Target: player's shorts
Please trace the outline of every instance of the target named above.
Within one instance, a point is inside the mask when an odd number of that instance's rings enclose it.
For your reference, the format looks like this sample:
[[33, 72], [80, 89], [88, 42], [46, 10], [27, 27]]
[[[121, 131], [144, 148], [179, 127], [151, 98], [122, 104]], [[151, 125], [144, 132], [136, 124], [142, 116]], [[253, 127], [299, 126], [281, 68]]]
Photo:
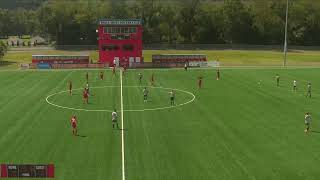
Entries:
[[308, 126], [310, 125], [310, 122], [305, 121], [305, 125]]
[[72, 123], [72, 128], [75, 129], [77, 127], [76, 123]]
[[144, 95], [144, 99], [147, 99], [148, 96], [146, 95]]
[[170, 100], [173, 101], [174, 101], [174, 97], [170, 97]]
[[112, 122], [115, 123], [118, 121], [116, 119], [112, 119]]

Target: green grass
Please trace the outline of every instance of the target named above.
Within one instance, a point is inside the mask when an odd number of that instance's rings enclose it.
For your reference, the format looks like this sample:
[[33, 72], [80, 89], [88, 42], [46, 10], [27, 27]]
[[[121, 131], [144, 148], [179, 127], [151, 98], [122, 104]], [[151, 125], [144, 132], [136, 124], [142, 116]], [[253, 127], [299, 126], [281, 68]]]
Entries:
[[[281, 66], [283, 63], [283, 53], [279, 51], [269, 51], [241, 50], [193, 50], [195, 51], [187, 50], [146, 50], [142, 52], [146, 62], [151, 62], [153, 54], [206, 54], [209, 60], [219, 60], [223, 66]], [[50, 50], [32, 50], [28, 51], [9, 51], [3, 59], [6, 61], [5, 65], [0, 66], [0, 69], [13, 69], [18, 67], [19, 63], [31, 63], [31, 56], [35, 54], [45, 54], [50, 55], [54, 54], [69, 55], [89, 55], [91, 59], [95, 62], [97, 61], [99, 57], [97, 51], [72, 51]], [[288, 53], [288, 65], [297, 66], [303, 65], [306, 66], [320, 66], [320, 51], [292, 51]]]
[[[320, 125], [318, 118], [320, 114], [318, 109], [320, 96], [319, 69], [221, 69], [222, 77], [220, 81], [215, 81], [215, 70], [194, 69], [187, 72], [180, 70], [129, 70], [124, 77], [123, 99], [125, 109], [142, 109], [168, 106], [169, 102], [167, 90], [150, 88], [150, 102], [142, 103], [142, 87], [149, 86], [150, 73], [155, 73], [156, 86], [175, 88], [192, 92], [196, 97], [195, 101], [187, 105], [165, 110], [124, 113], [125, 143], [125, 168], [127, 179], [138, 180], [187, 179], [191, 180], [206, 179], [215, 179], [244, 180], [251, 179], [268, 180], [272, 179], [315, 180], [319, 177], [318, 163], [320, 159], [319, 147]], [[121, 179], [121, 131], [112, 130], [110, 112], [85, 112], [58, 108], [47, 104], [45, 100], [48, 95], [66, 90], [68, 81], [72, 79], [74, 88], [84, 88], [86, 71], [76, 70], [72, 71], [0, 71], [1, 93], [0, 112], [0, 163], [54, 163], [56, 167], [56, 180]], [[73, 96], [64, 93], [51, 97], [50, 101], [63, 106], [91, 109], [120, 109], [120, 87], [106, 87], [98, 89], [91, 88], [92, 97], [89, 105], [82, 105], [80, 91], [75, 91]], [[120, 86], [119, 74], [114, 78], [109, 70], [105, 72], [106, 79], [102, 81], [97, 79], [99, 71], [89, 71], [91, 87]], [[86, 137], [72, 137], [69, 120], [74, 113], [79, 117], [79, 134]], [[312, 134], [304, 134], [304, 114], [307, 110], [313, 115]], [[312, 82], [314, 96], [310, 99], [305, 97], [305, 88], [308, 81]], [[190, 100], [190, 95], [178, 92], [176, 97], [178, 104]], [[200, 91], [197, 87], [197, 79], [200, 75], [204, 76], [204, 87]], [[137, 73], [142, 71], [145, 78], [141, 87], [130, 87], [139, 85]], [[298, 92], [292, 92], [291, 87], [293, 79], [298, 81]], [[274, 77], [278, 72], [281, 78], [280, 87], [276, 87]]]

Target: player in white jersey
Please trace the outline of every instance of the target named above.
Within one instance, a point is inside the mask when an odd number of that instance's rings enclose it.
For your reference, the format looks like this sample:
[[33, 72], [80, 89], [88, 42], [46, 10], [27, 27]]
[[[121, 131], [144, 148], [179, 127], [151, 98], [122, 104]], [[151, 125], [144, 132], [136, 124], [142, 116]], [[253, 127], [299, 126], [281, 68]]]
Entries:
[[311, 97], [311, 83], [309, 82], [307, 86], [307, 93], [306, 97], [312, 98]]
[[305, 115], [305, 117], [304, 117], [306, 129], [304, 130], [307, 134], [310, 130], [311, 122], [312, 118], [310, 114], [310, 113], [307, 112]]
[[175, 93], [172, 89], [169, 93], [170, 95], [170, 102], [171, 106], [174, 106], [175, 104]]
[[117, 120], [117, 115], [116, 108], [112, 113], [112, 124], [114, 125], [112, 125], [114, 129], [114, 127], [116, 123], [118, 130], [119, 128], [119, 126]]
[[143, 76], [141, 72], [140, 72], [138, 76], [139, 76], [139, 83], [141, 86]]
[[149, 93], [146, 87], [143, 89], [144, 102], [147, 102], [148, 100], [148, 93]]
[[297, 81], [295, 79], [293, 82], [293, 91], [296, 92], [297, 90]]
[[86, 86], [86, 90], [88, 95], [90, 95], [89, 88], [89, 84], [87, 82]]
[[279, 87], [280, 79], [280, 78], [279, 74], [276, 74], [276, 81], [277, 87]]

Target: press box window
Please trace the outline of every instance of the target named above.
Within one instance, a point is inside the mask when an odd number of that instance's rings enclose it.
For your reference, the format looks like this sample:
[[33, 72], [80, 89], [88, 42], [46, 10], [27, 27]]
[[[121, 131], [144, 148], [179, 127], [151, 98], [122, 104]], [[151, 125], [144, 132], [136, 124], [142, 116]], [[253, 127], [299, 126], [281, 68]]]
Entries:
[[126, 45], [122, 45], [124, 46], [122, 47], [124, 51], [133, 51], [134, 50], [134, 46], [131, 44], [124, 44]]
[[119, 34], [115, 35], [112, 35], [111, 38], [113, 40], [126, 40], [130, 39], [130, 36], [128, 35]]
[[102, 48], [103, 51], [108, 51], [117, 50], [120, 48], [118, 46], [114, 45], [103, 45]]

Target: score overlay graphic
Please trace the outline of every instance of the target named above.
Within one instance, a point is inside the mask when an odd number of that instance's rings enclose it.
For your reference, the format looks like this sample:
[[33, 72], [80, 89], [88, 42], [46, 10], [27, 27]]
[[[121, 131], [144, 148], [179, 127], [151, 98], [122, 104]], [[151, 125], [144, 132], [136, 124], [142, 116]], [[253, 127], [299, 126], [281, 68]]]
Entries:
[[24, 164], [1, 164], [0, 168], [1, 172], [1, 178], [54, 178], [54, 165], [52, 164], [42, 165], [44, 164], [38, 165]]

